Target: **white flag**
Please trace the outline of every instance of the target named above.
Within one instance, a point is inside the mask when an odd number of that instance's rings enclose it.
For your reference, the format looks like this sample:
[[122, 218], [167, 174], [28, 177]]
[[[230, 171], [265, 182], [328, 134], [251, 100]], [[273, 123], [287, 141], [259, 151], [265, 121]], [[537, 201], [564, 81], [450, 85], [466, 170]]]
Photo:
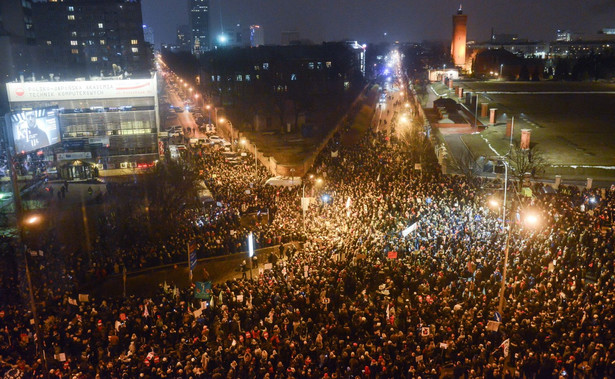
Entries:
[[508, 357], [509, 353], [509, 347], [510, 343], [509, 339], [506, 339], [500, 346], [502, 349], [503, 347], [503, 352], [505, 357]]

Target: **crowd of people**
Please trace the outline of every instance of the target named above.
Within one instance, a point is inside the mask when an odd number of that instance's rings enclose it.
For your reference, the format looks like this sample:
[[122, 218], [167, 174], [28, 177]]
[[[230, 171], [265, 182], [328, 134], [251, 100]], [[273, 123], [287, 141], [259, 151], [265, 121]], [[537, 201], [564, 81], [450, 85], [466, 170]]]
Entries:
[[[397, 144], [389, 146], [383, 134], [369, 132], [359, 143], [344, 147], [337, 137], [320, 155], [312, 172], [326, 180], [316, 189], [303, 227], [298, 191], [268, 187], [254, 175], [254, 165], [227, 165], [220, 153], [205, 154], [204, 167], [211, 171], [207, 186], [224, 204], [201, 216], [202, 225], [177, 237], [177, 245], [196, 235], [204, 249], [224, 253], [244, 250], [246, 228], [241, 227], [239, 213], [269, 209], [269, 221], [257, 223], [256, 236], [261, 245], [273, 245], [292, 240], [304, 241], [302, 251], [286, 255], [271, 270], [264, 270], [257, 278], [214, 283], [207, 300], [195, 299], [194, 289], [161, 287], [152, 298], [78, 298], [70, 270], [46, 274], [54, 281], [38, 293], [40, 339], [27, 307], [13, 301], [0, 306], [0, 373], [22, 373], [29, 377], [174, 378], [448, 378], [615, 378], [615, 300], [613, 234], [614, 189], [579, 190], [563, 186], [554, 194], [536, 187], [532, 198], [515, 196], [505, 221], [500, 210], [487, 207], [491, 180], [441, 175], [434, 159], [422, 162], [421, 171], [415, 169], [417, 154]], [[510, 254], [502, 314], [497, 314], [505, 248]], [[172, 240], [145, 264], [166, 262], [160, 251], [166, 251], [172, 262]], [[527, 213], [539, 214], [539, 223], [533, 227], [523, 223]], [[54, 257], [36, 256], [39, 265]], [[195, 280], [205, 280], [204, 274], [196, 274]], [[39, 274], [45, 267], [32, 268]]]

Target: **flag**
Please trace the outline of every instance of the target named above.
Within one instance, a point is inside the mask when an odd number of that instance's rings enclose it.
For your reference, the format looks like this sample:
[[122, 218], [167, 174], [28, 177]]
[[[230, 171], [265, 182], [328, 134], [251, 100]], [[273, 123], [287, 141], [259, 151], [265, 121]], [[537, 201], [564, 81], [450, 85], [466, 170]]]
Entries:
[[211, 298], [212, 288], [212, 283], [209, 281], [205, 282], [195, 282], [195, 284], [194, 297], [200, 299], [208, 300]]
[[508, 357], [509, 353], [509, 347], [510, 343], [509, 339], [506, 339], [500, 346], [503, 350], [504, 357]]

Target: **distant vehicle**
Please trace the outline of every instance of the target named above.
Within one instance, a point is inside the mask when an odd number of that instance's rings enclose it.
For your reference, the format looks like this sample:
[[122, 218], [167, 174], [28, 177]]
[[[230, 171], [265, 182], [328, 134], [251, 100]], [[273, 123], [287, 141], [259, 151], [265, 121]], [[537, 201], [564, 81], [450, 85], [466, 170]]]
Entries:
[[169, 137], [179, 137], [183, 136], [183, 131], [179, 130], [170, 130], [169, 133]]
[[174, 109], [176, 113], [180, 113], [184, 112], [184, 111], [183, 107], [174, 107]]
[[199, 184], [198, 196], [199, 200], [204, 204], [216, 202], [212, 194], [203, 182]]
[[212, 143], [217, 143], [221, 144], [225, 141], [222, 138], [216, 135], [213, 135], [209, 136], [210, 141], [214, 142]]
[[299, 186], [303, 183], [301, 177], [276, 176], [276, 177], [269, 178], [265, 183], [267, 185], [279, 187], [288, 187]]

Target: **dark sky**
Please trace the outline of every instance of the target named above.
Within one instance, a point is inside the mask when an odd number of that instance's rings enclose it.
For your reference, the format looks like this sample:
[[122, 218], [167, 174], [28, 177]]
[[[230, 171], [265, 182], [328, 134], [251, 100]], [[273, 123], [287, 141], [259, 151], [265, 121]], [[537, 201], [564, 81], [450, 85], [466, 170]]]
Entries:
[[[357, 40], [362, 43], [386, 41], [421, 41], [425, 39], [451, 39], [451, 16], [459, 6], [459, 0], [210, 0], [212, 33], [219, 34], [221, 21], [226, 28], [237, 24], [258, 24], [264, 27], [266, 44], [279, 44], [281, 30], [298, 30], [301, 37], [317, 42], [347, 39]], [[492, 26], [496, 33], [514, 33], [523, 38], [538, 40], [553, 40], [557, 29], [570, 29], [576, 32], [593, 33], [605, 27], [615, 27], [615, 0], [475, 0], [462, 2], [464, 13], [468, 15], [468, 40], [488, 40]], [[144, 23], [154, 27], [156, 44], [163, 42], [174, 42], [176, 25], [188, 23], [187, 0], [142, 0]]]

